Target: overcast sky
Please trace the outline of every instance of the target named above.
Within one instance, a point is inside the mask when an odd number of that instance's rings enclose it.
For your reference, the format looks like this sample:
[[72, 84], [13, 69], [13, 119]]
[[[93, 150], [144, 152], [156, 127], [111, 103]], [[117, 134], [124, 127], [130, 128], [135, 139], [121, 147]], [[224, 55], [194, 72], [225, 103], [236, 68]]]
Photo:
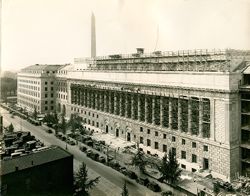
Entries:
[[122, 53], [133, 53], [137, 47], [144, 47], [147, 53], [155, 50], [170, 51], [168, 50], [225, 48], [246, 49], [250, 49], [250, 0], [2, 0], [2, 67], [6, 70], [12, 69], [16, 70], [29, 65], [39, 63], [53, 64], [58, 63], [68, 63], [73, 62], [74, 57], [90, 57], [90, 22], [91, 12], [93, 11], [96, 17], [97, 53], [98, 56], [103, 55]]

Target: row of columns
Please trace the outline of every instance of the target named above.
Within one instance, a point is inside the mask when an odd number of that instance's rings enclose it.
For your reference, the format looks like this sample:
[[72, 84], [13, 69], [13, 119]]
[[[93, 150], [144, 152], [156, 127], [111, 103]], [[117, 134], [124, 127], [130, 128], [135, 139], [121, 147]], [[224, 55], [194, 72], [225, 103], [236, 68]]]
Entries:
[[210, 101], [207, 99], [191, 98], [156, 96], [158, 95], [149, 95], [136, 93], [107, 90], [97, 89], [94, 90], [86, 87], [71, 87], [71, 103], [77, 105], [83, 106], [94, 109], [113, 114], [154, 125], [179, 130], [183, 132], [187, 132], [193, 135], [200, 135], [203, 137], [210, 137]]

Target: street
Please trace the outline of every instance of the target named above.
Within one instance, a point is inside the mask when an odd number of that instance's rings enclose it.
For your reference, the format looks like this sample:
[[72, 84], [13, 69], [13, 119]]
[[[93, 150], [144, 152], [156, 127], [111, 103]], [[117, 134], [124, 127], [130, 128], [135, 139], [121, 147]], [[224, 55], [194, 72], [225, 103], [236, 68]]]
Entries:
[[[77, 171], [81, 162], [85, 162], [88, 168], [90, 179], [91, 179], [97, 176], [101, 176], [100, 182], [98, 184], [94, 189], [90, 191], [90, 194], [95, 196], [98, 195], [103, 196], [107, 195], [108, 196], [112, 196], [121, 195], [123, 184], [124, 186], [124, 181], [127, 181], [127, 186], [130, 195], [138, 196], [161, 195], [151, 191], [145, 187], [138, 184], [135, 181], [131, 180], [122, 174], [106, 166], [87, 157], [84, 153], [80, 151], [78, 146], [71, 146], [67, 143], [67, 150], [74, 155], [74, 170]], [[56, 145], [61, 147], [65, 149], [66, 147], [66, 143], [60, 140], [53, 135], [55, 134], [50, 134], [44, 131], [45, 128], [39, 126], [35, 126], [24, 120], [16, 116], [13, 119], [8, 112], [1, 107], [1, 112], [3, 116], [3, 125], [8, 126], [11, 122], [17, 131], [21, 130], [24, 131], [30, 131], [35, 137], [41, 141], [46, 145]]]

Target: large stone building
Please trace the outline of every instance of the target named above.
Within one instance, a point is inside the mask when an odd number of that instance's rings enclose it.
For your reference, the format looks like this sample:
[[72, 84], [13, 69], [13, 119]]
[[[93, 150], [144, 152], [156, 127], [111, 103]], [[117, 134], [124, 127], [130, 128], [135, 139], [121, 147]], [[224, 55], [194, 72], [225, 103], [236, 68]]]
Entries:
[[168, 52], [156, 52], [144, 55], [143, 49], [138, 49], [137, 53], [129, 55], [113, 55], [102, 57], [96, 57], [92, 59], [76, 59], [75, 64], [59, 67], [56, 74], [57, 85], [56, 107], [58, 112], [66, 112], [67, 117], [72, 113], [79, 113], [85, 123], [128, 141], [139, 143], [141, 148], [147, 153], [162, 155], [170, 149], [175, 152], [182, 168], [193, 172], [203, 170], [210, 172], [215, 177], [219, 177], [225, 180], [230, 180], [237, 175], [249, 172], [250, 164], [250, 130], [249, 125], [250, 99], [247, 86], [250, 82], [249, 51], [229, 50], [203, 50]]
[[35, 109], [40, 113], [55, 112], [55, 75], [58, 68], [63, 65], [40, 65], [36, 64], [36, 65], [29, 66], [21, 70], [21, 71], [18, 75], [17, 93], [18, 105], [22, 108], [26, 110], [30, 113], [33, 113]]

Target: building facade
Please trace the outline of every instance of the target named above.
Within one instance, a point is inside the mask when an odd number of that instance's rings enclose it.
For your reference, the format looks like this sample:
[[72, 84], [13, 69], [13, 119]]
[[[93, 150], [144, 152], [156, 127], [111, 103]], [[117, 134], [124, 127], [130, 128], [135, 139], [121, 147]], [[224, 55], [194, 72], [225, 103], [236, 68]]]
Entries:
[[[229, 50], [203, 50], [168, 52], [156, 52], [144, 55], [143, 49], [139, 48], [136, 53], [129, 55], [113, 55], [91, 59], [86, 59], [81, 63], [81, 59], [76, 59], [77, 64], [67, 66], [59, 68], [56, 73], [57, 83], [57, 92], [56, 107], [58, 112], [62, 112], [62, 107], [67, 116], [77, 112], [88, 125], [101, 129], [105, 132], [132, 142], [139, 143], [140, 148], [148, 154], [156, 154], [160, 156], [172, 149], [175, 153], [182, 168], [194, 172], [205, 171], [225, 180], [230, 180], [239, 174], [244, 174], [248, 172], [250, 155], [248, 139], [248, 110], [241, 115], [243, 106], [248, 104], [248, 95], [244, 95], [247, 103], [242, 103], [242, 92], [248, 93], [247, 83], [248, 79], [247, 74], [248, 60], [250, 55], [249, 51]], [[241, 131], [242, 123], [246, 128]]]
[[35, 65], [29, 66], [21, 70], [17, 77], [18, 78], [17, 91], [17, 104], [22, 108], [28, 112], [33, 113], [35, 109], [39, 113], [47, 113], [55, 111], [55, 103], [56, 99], [55, 94], [55, 77], [57, 69], [63, 65], [39, 65]]

